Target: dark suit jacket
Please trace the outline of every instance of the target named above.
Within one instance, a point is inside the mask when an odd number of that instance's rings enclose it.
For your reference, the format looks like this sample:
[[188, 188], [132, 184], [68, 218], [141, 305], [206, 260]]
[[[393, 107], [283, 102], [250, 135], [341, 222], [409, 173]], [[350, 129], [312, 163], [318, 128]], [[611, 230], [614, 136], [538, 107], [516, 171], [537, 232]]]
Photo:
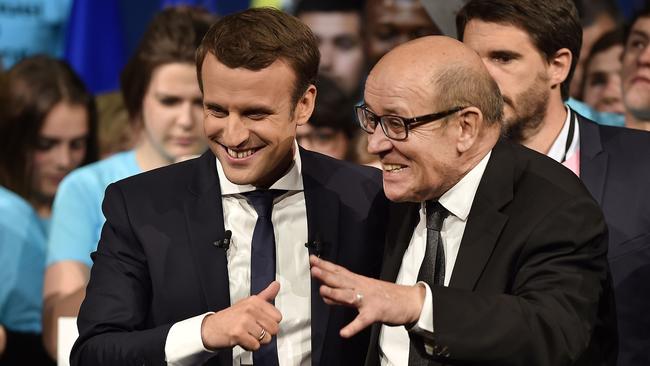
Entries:
[[[221, 195], [214, 155], [209, 151], [199, 158], [125, 179], [108, 187], [103, 205], [106, 220], [97, 251], [91, 255], [94, 262], [85, 300], [81, 307], [78, 320], [80, 336], [73, 348], [71, 359], [73, 365], [164, 364], [164, 345], [170, 327], [176, 322], [210, 311], [218, 311], [230, 306], [229, 285], [225, 250], [213, 246], [213, 242], [224, 235]], [[383, 249], [386, 206], [379, 170], [342, 162], [301, 149], [302, 170], [307, 216], [309, 240], [323, 241], [322, 257], [369, 276], [378, 276]], [[317, 365], [362, 364], [367, 350], [369, 332], [351, 340], [343, 340], [338, 331], [357, 315], [352, 309], [327, 307], [318, 293], [318, 283], [312, 281], [312, 364]], [[208, 365], [232, 365], [232, 349], [225, 349], [208, 361]]]
[[[612, 365], [615, 355], [615, 339], [609, 338], [609, 330], [615, 331], [614, 315], [609, 302], [600, 299], [612, 299], [608, 281], [607, 260], [607, 230], [599, 207], [575, 175], [551, 159], [521, 146], [501, 141], [494, 148], [473, 202], [448, 288], [435, 285], [432, 289], [434, 329], [433, 338], [427, 342], [434, 345], [434, 359], [438, 364], [461, 365], [595, 365], [604, 364], [607, 358]], [[400, 204], [393, 207], [390, 214], [385, 258], [380, 278], [390, 281], [396, 280], [402, 259], [418, 220], [418, 204]], [[367, 365], [379, 365], [378, 339], [379, 326], [374, 325]], [[410, 338], [417, 340], [419, 336], [412, 333]]]
[[602, 207], [609, 230], [609, 251], [608, 256], [614, 283], [619, 334], [619, 366], [646, 366], [650, 364], [650, 258], [650, 133], [617, 127], [600, 126], [578, 115], [580, 134], [580, 175], [585, 185]]

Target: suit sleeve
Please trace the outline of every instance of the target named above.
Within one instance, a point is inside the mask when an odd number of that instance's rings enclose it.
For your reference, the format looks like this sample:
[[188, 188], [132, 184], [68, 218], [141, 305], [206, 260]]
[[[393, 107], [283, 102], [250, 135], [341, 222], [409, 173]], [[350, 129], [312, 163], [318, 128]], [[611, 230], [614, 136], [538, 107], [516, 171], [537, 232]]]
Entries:
[[118, 185], [112, 184], [107, 188], [103, 205], [103, 209], [106, 219], [97, 251], [91, 255], [93, 264], [85, 299], [81, 307], [78, 319], [79, 337], [72, 350], [71, 365], [154, 365], [165, 364], [165, 341], [171, 324], [149, 327], [147, 317], [151, 299], [151, 282], [144, 251], [131, 226], [123, 194]]
[[517, 257], [513, 260], [507, 295], [436, 286], [432, 287], [433, 303], [434, 333], [423, 340], [434, 349], [435, 358], [441, 361], [456, 361], [486, 365], [572, 365], [588, 347], [597, 319], [597, 312], [607, 279], [607, 230], [599, 209], [593, 201], [585, 197], [578, 197], [562, 204], [534, 225]]

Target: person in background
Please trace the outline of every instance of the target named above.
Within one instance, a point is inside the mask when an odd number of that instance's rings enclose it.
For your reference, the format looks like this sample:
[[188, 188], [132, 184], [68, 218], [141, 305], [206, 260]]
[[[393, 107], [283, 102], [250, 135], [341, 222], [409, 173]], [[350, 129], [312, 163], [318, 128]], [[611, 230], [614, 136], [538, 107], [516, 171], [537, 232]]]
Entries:
[[41, 339], [41, 312], [45, 248], [52, 202], [62, 180], [73, 168], [95, 161], [97, 156], [95, 106], [93, 97], [80, 79], [66, 63], [46, 56], [31, 56], [17, 63], [0, 77], [0, 284], [0, 363], [40, 364], [48, 358], [38, 358], [45, 355]]
[[[616, 317], [619, 335], [618, 365], [650, 365], [650, 344], [646, 330], [650, 328], [650, 318], [638, 316], [645, 313], [650, 299], [650, 289], [647, 274], [650, 267], [650, 171], [647, 160], [650, 155], [650, 133], [624, 128], [598, 125], [580, 115], [564, 104], [580, 44], [581, 31], [575, 7], [570, 0], [470, 0], [458, 14], [457, 23], [460, 39], [477, 52], [498, 84], [506, 102], [504, 112], [509, 138], [546, 155], [567, 167], [578, 176], [601, 207], [608, 227], [608, 260], [614, 286]], [[644, 71], [641, 67], [626, 79], [624, 58], [623, 67], [624, 94], [626, 80], [638, 99], [630, 98], [626, 103], [634, 100], [647, 103], [647, 84], [643, 79]]]
[[610, 32], [621, 26], [623, 20], [616, 0], [573, 0], [577, 9], [582, 30], [582, 44], [578, 55], [574, 55], [578, 59], [571, 82], [569, 91], [570, 97], [580, 100], [583, 98], [582, 91], [582, 86], [585, 68], [585, 63], [593, 45], [599, 39], [605, 34]]
[[419, 0], [367, 0], [365, 4], [364, 19], [364, 44], [368, 60], [368, 70], [372, 67], [381, 57], [391, 49], [410, 40], [424, 36], [441, 34], [440, 30], [428, 14]]
[[641, 130], [650, 131], [650, 4], [649, 4], [637, 14], [631, 23], [626, 38], [622, 61], [622, 71], [621, 75], [622, 79], [623, 99], [625, 106], [625, 126], [631, 128]]
[[310, 0], [303, 0], [298, 2], [295, 12], [296, 16], [311, 29], [317, 39], [321, 56], [319, 68], [319, 74], [332, 79], [349, 98], [356, 99], [360, 98], [361, 83], [365, 77], [365, 58], [362, 34], [362, 3], [358, 0], [351, 1], [341, 0], [330, 1]]
[[622, 66], [621, 60], [623, 51], [624, 39], [624, 35], [622, 30], [616, 30], [606, 34], [594, 43], [590, 53], [586, 59], [584, 67], [585, 71], [583, 80], [582, 97], [584, 102], [600, 112], [605, 112], [623, 114], [625, 111], [622, 99], [622, 88], [620, 75]]
[[318, 94], [314, 110], [307, 123], [297, 127], [296, 138], [299, 145], [306, 149], [324, 154], [342, 160], [353, 160], [351, 153], [351, 139], [357, 129], [354, 122], [353, 105], [332, 80], [322, 77], [316, 83]]
[[185, 157], [201, 153], [206, 149], [206, 140], [202, 131], [202, 98], [197, 79], [194, 61], [195, 50], [214, 19], [209, 13], [188, 7], [165, 9], [154, 17], [135, 52], [121, 75], [121, 90], [131, 122], [138, 128], [139, 136], [134, 149], [116, 154], [109, 158], [75, 171], [64, 180], [54, 202], [52, 229], [47, 248], [45, 281], [43, 294], [44, 300], [43, 330], [47, 349], [52, 357], [56, 355], [57, 320], [61, 316], [75, 316], [84, 296], [91, 264], [90, 255], [96, 248], [104, 218], [101, 208], [104, 191], [110, 183], [138, 173], [165, 166]]

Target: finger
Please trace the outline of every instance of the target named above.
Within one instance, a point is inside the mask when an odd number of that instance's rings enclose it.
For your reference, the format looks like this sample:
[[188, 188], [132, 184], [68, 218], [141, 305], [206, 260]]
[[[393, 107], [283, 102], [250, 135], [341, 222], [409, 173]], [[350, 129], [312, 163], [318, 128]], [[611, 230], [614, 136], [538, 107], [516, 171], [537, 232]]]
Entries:
[[[315, 266], [329, 272], [347, 272], [352, 273], [343, 267], [323, 259], [316, 257], [312, 255], [310, 258], [310, 263], [312, 263], [312, 266]], [[312, 259], [311, 257], [313, 257], [313, 261]]]
[[355, 335], [373, 323], [371, 320], [366, 318], [363, 314], [359, 314], [355, 319], [343, 328], [341, 329], [340, 333], [341, 337], [345, 338], [349, 338]]
[[282, 319], [283, 318], [281, 312], [272, 304], [265, 301], [260, 305], [259, 310], [259, 316], [261, 317], [265, 317], [276, 323], [279, 323]]
[[238, 340], [238, 345], [248, 351], [254, 351], [258, 350], [260, 346], [260, 342], [258, 341], [257, 337], [253, 335], [248, 332], [245, 333], [247, 334], [241, 334]]
[[[261, 318], [257, 320], [257, 322], [258, 326], [265, 329], [268, 334], [274, 335], [278, 334], [279, 330], [279, 324], [269, 319], [263, 318]], [[257, 333], [258, 337], [260, 333], [261, 332], [261, 328], [260, 332]]]
[[312, 277], [331, 287], [340, 288], [344, 288], [348, 287], [353, 286], [353, 282], [351, 278], [346, 278], [340, 273], [325, 270], [319, 266], [315, 266], [311, 268]]
[[280, 288], [280, 283], [278, 281], [274, 281], [257, 295], [266, 301], [273, 301], [279, 292]]
[[362, 303], [358, 300], [356, 292], [349, 289], [341, 289], [333, 288], [323, 285], [322, 285], [319, 291], [322, 297], [346, 306], [360, 308]]

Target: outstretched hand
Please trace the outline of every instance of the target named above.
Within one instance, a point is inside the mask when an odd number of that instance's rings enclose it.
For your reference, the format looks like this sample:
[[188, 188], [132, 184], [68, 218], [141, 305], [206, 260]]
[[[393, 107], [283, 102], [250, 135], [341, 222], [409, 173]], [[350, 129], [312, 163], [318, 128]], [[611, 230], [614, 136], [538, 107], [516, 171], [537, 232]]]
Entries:
[[270, 343], [273, 336], [277, 335], [282, 316], [278, 309], [270, 303], [277, 295], [280, 289], [280, 284], [275, 280], [265, 289], [258, 294], [243, 299], [230, 307], [205, 317], [201, 327], [201, 335], [204, 346], [208, 349], [213, 350], [232, 347], [238, 345], [249, 351], [254, 351], [259, 349], [261, 345]]
[[351, 337], [375, 322], [379, 322], [391, 325], [400, 325], [414, 323], [419, 319], [425, 296], [425, 288], [419, 285], [405, 286], [370, 278], [356, 274], [342, 267], [312, 255], [310, 257], [311, 273], [313, 277], [321, 281], [320, 293], [326, 303], [330, 305], [341, 305], [355, 308], [360, 312], [355, 319], [340, 331], [340, 335], [345, 338]]

